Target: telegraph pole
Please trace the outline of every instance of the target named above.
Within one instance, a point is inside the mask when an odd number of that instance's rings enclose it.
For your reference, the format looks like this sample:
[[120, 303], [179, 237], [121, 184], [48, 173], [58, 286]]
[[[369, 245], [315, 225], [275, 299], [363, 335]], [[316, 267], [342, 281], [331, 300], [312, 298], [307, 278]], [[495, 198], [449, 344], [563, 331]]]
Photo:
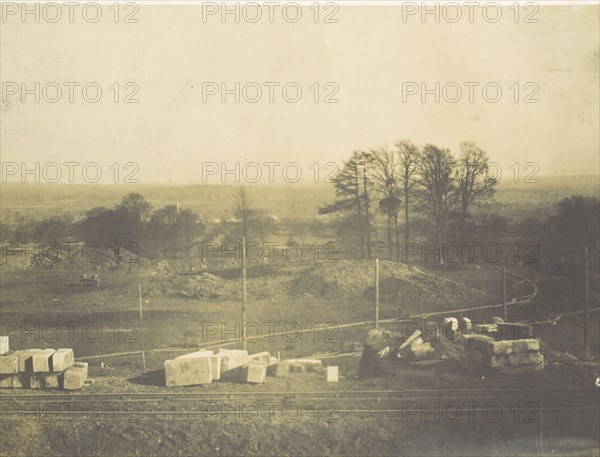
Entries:
[[504, 263], [502, 266], [502, 272], [503, 292], [503, 300], [504, 320], [507, 321], [508, 319], [507, 302], [507, 298], [506, 277], [506, 269]]
[[241, 317], [241, 328], [242, 350], [246, 350], [246, 310], [247, 312], [246, 303], [246, 257], [245, 240], [245, 236], [242, 236], [241, 258], [242, 270], [242, 294]]
[[375, 259], [375, 328], [379, 328], [379, 259]]
[[584, 322], [584, 350], [586, 360], [589, 360], [590, 355], [589, 344], [589, 253], [588, 244], [585, 247], [585, 299]]
[[143, 323], [142, 300], [141, 283], [138, 284], [139, 296], [139, 303], [140, 325], [141, 342], [142, 348], [142, 354], [143, 370], [145, 373], [146, 369], [145, 350], [144, 344]]

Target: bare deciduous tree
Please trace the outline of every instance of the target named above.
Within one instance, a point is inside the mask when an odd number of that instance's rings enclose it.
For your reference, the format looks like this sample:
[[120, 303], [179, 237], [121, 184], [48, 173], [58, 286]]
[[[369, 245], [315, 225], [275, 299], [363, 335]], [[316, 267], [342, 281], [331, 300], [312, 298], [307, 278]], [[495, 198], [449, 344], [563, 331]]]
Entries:
[[418, 164], [420, 156], [419, 148], [408, 140], [401, 140], [396, 143], [398, 150], [400, 173], [400, 181], [402, 186], [404, 203], [404, 243], [407, 244], [410, 239], [410, 224], [409, 215], [410, 203], [412, 199], [412, 194], [416, 181], [416, 177], [418, 170]]
[[376, 150], [372, 150], [371, 153], [374, 159], [374, 181], [375, 187], [381, 198], [379, 200], [379, 208], [387, 217], [387, 232], [389, 259], [393, 260], [392, 235], [392, 230], [391, 223], [394, 219], [394, 223], [396, 242], [396, 256], [399, 257], [398, 220], [398, 214], [400, 207], [400, 203], [398, 183], [398, 168], [395, 159], [395, 154], [384, 147]]
[[[449, 215], [454, 206], [456, 199], [456, 189], [455, 170], [456, 162], [449, 149], [443, 149], [431, 144], [424, 146], [418, 168], [419, 180], [414, 193], [416, 199], [422, 209], [431, 215], [435, 227], [439, 249], [443, 252], [445, 233]], [[440, 259], [443, 263], [443, 255]]]
[[467, 219], [469, 215], [469, 208], [479, 202], [491, 198], [495, 192], [494, 188], [498, 182], [498, 178], [490, 174], [489, 165], [489, 159], [486, 153], [473, 142], [465, 141], [460, 144], [460, 154], [457, 165], [457, 176], [458, 190], [460, 197], [460, 222], [461, 238], [464, 237]]
[[235, 218], [239, 220], [241, 227], [241, 236], [248, 240], [249, 231], [256, 214], [255, 210], [250, 207], [250, 201], [245, 186], [240, 186], [234, 195], [235, 201], [236, 201], [233, 213]]

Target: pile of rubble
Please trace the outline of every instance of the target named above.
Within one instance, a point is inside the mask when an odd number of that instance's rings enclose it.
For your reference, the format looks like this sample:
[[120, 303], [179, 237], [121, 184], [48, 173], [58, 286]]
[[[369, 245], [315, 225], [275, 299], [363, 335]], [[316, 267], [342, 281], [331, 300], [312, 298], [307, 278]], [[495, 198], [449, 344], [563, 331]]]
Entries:
[[88, 364], [83, 362], [75, 362], [73, 349], [69, 348], [53, 349], [33, 349], [14, 351], [9, 351], [9, 341], [8, 336], [1, 336], [0, 341], [0, 388], [29, 388], [33, 389], [54, 388], [69, 390], [77, 390], [82, 388], [88, 377]]
[[205, 385], [221, 379], [223, 375], [228, 379], [242, 380], [249, 383], [260, 384], [265, 382], [267, 376], [283, 377], [293, 373], [314, 372], [327, 373], [327, 382], [338, 382], [339, 378], [338, 367], [329, 366], [325, 370], [320, 359], [292, 359], [282, 360], [265, 352], [250, 354], [245, 350], [220, 349], [216, 353], [209, 350], [202, 350], [177, 357], [174, 359], [165, 361], [165, 379], [167, 387], [199, 385]]
[[544, 357], [540, 350], [540, 341], [534, 337], [534, 327], [526, 324], [504, 322], [499, 318], [494, 318], [492, 323], [478, 324], [473, 325], [470, 319], [464, 318], [459, 319], [450, 317], [444, 319], [441, 325], [435, 322], [420, 322], [419, 329], [415, 330], [416, 325], [409, 326], [410, 331], [390, 331], [379, 328], [369, 330], [364, 346], [359, 368], [359, 378], [367, 378], [385, 376], [393, 376], [399, 373], [406, 362], [416, 365], [429, 365], [445, 360], [459, 360], [472, 371], [491, 371], [504, 374], [519, 374], [543, 371], [544, 365]]

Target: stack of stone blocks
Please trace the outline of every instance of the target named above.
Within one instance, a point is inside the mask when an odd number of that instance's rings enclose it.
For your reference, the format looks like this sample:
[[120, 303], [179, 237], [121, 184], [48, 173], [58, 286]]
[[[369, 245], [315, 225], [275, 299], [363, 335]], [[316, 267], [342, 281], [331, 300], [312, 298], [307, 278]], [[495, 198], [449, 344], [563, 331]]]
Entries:
[[29, 388], [33, 389], [58, 388], [69, 390], [77, 390], [83, 387], [88, 377], [88, 363], [75, 362], [73, 349], [69, 348], [53, 349], [33, 349], [9, 351], [9, 336], [0, 336], [0, 388]]
[[540, 349], [540, 340], [534, 337], [534, 329], [531, 325], [516, 323], [503, 323], [474, 326], [475, 332], [464, 338], [464, 350], [468, 367], [477, 371], [490, 370], [504, 374], [524, 374], [538, 372], [544, 370], [544, 357]]

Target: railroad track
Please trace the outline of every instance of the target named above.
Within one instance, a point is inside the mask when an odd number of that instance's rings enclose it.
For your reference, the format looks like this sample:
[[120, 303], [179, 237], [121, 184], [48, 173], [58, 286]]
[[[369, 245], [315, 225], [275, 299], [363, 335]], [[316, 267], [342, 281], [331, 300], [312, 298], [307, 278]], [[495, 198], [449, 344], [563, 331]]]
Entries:
[[520, 400], [541, 401], [558, 405], [575, 402], [589, 403], [600, 409], [600, 388], [583, 389], [463, 389], [441, 390], [337, 390], [291, 391], [231, 392], [124, 392], [102, 393], [71, 393], [59, 391], [53, 393], [35, 394], [0, 393], [0, 404], [36, 402], [117, 402], [121, 401], [134, 402], [188, 402], [268, 400], [272, 399], [283, 400], [309, 400], [313, 399], [343, 401], [367, 400], [380, 402], [393, 400], [434, 402], [439, 401], [487, 400], [492, 401]]
[[249, 422], [260, 420], [293, 422], [301, 420], [333, 422], [344, 416], [383, 416], [407, 420], [437, 421], [480, 420], [495, 422], [502, 418], [515, 422], [536, 423], [544, 417], [574, 417], [597, 421], [600, 416], [600, 389], [591, 388], [582, 390], [554, 389], [398, 390], [324, 391], [200, 392], [142, 393], [136, 392], [72, 394], [68, 393], [38, 394], [0, 394], [0, 422], [14, 418], [50, 422], [66, 420], [120, 421], [167, 420], [229, 420]]
[[334, 423], [345, 417], [383, 417], [404, 422], [410, 421], [433, 422], [445, 421], [461, 423], [479, 421], [495, 423], [501, 420], [521, 424], [533, 424], [541, 429], [543, 420], [584, 420], [594, 424], [600, 417], [600, 388], [578, 390], [560, 389], [490, 389], [434, 390], [333, 390], [299, 391], [225, 392], [146, 392], [78, 393], [10, 394], [0, 393], [0, 423], [16, 419], [49, 423], [64, 421], [118, 422], [123, 423], [146, 421], [216, 421], [245, 423], [280, 421], [290, 423], [304, 421]]

